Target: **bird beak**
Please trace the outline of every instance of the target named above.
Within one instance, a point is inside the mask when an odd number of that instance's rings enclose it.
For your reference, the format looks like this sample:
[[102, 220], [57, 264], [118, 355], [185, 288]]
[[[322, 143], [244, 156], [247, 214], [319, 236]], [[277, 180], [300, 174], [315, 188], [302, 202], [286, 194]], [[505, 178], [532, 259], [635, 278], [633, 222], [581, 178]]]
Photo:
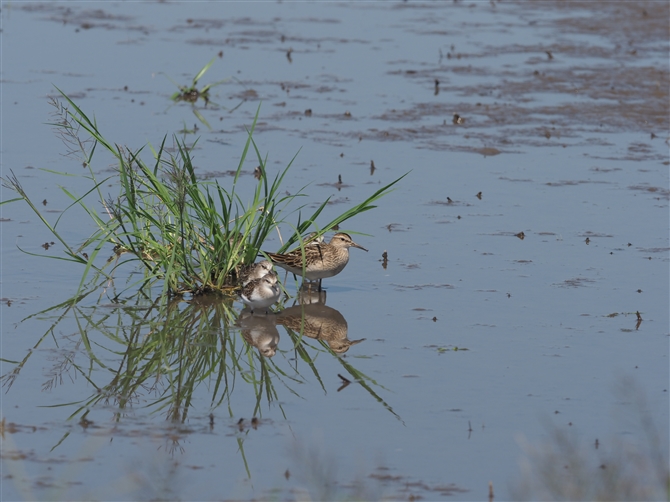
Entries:
[[369, 250], [359, 245], [352, 241], [352, 247], [355, 247], [363, 250], [367, 252]]

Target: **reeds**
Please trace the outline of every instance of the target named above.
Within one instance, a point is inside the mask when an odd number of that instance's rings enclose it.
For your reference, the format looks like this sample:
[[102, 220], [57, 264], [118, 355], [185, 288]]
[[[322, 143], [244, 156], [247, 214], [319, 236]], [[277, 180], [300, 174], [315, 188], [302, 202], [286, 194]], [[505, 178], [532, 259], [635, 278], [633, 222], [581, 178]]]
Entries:
[[[58, 258], [82, 264], [84, 268], [78, 295], [102, 275], [111, 280], [120, 266], [137, 265], [144, 271], [141, 281], [130, 286], [139, 290], [162, 280], [162, 292], [168, 296], [231, 292], [236, 284], [236, 272], [241, 265], [254, 262], [266, 237], [282, 224], [294, 229], [294, 233], [284, 243], [279, 252], [300, 241], [306, 232], [315, 230], [320, 234], [361, 213], [375, 207], [373, 203], [387, 193], [402, 177], [382, 187], [365, 200], [341, 214], [325, 225], [317, 226], [317, 220], [329, 200], [324, 201], [306, 218], [301, 217], [305, 206], [296, 207], [296, 199], [305, 196], [304, 189], [290, 195], [280, 188], [295, 158], [272, 179], [266, 174], [266, 162], [253, 138], [260, 106], [248, 131], [247, 139], [231, 184], [225, 187], [217, 181], [201, 181], [197, 177], [188, 146], [176, 135], [172, 137], [172, 145], [169, 149], [167, 135], [156, 149], [149, 146], [152, 156], [151, 162], [146, 161], [144, 148], [134, 151], [105, 139], [95, 120], [90, 118], [65, 94], [59, 90], [64, 102], [54, 99], [56, 120], [53, 124], [72, 153], [79, 155], [87, 169], [90, 188], [82, 197], [62, 189], [73, 201], [54, 225], [50, 224], [27, 194], [14, 174], [3, 180], [5, 185], [20, 194], [18, 200], [25, 200], [57, 239], [65, 245], [65, 255]], [[79, 247], [69, 245], [58, 232], [58, 223], [74, 205], [83, 208], [97, 229]], [[245, 161], [252, 150], [258, 161], [258, 181], [252, 193], [242, 196], [238, 191], [238, 181]], [[117, 163], [116, 174], [100, 180], [93, 167], [93, 158], [98, 146], [111, 153]], [[119, 192], [116, 197], [103, 197], [100, 186], [109, 183], [111, 177], [118, 181]], [[112, 257], [103, 263], [97, 257], [103, 251], [113, 251]], [[102, 208], [89, 204], [90, 196], [96, 196]], [[295, 222], [288, 221], [290, 216], [297, 218]]]
[[578, 500], [611, 501], [670, 500], [670, 470], [668, 459], [667, 421], [659, 423], [665, 417], [655, 415], [644, 388], [630, 375], [621, 375], [614, 386], [617, 405], [614, 424], [618, 434], [587, 440], [573, 428], [556, 425], [545, 419], [547, 431], [544, 440], [531, 442], [522, 437], [518, 438], [525, 453], [520, 463], [522, 475], [511, 486], [511, 499], [516, 500]]

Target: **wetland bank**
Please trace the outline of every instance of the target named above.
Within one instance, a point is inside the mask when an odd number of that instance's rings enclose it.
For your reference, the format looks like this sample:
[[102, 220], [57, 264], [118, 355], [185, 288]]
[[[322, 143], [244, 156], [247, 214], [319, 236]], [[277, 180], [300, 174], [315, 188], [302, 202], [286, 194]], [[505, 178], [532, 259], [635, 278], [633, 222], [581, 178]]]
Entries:
[[[494, 499], [557, 497], [652, 499], [667, 498], [668, 358], [668, 5], [664, 2], [455, 2], [439, 4], [406, 2], [387, 4], [220, 3], [108, 2], [100, 4], [2, 3], [2, 178], [12, 172], [46, 218], [71, 246], [80, 246], [95, 230], [64, 191], [81, 196], [91, 188], [84, 166], [65, 149], [48, 124], [55, 84], [95, 121], [106, 139], [147, 155], [167, 134], [188, 146], [196, 178], [229, 189], [235, 177], [246, 208], [258, 183], [256, 152], [239, 162], [257, 112], [253, 137], [270, 180], [291, 164], [282, 184], [282, 198], [305, 190], [303, 215], [313, 214], [327, 200], [320, 217], [327, 223], [411, 170], [376, 206], [346, 221], [342, 229], [370, 252], [358, 254], [312, 298], [301, 298], [291, 275], [284, 283], [289, 296], [273, 324], [242, 313], [239, 301], [162, 302], [162, 282], [129, 299], [144, 275], [132, 266], [73, 306], [46, 311], [71, 297], [80, 287], [81, 265], [32, 256], [24, 252], [60, 257], [66, 252], [25, 203], [6, 203], [2, 209], [2, 499], [308, 499], [317, 500], [368, 499], [483, 500], [492, 482]], [[204, 64], [214, 60], [195, 88], [210, 86], [206, 100], [174, 102], [175, 84], [189, 87]], [[115, 175], [117, 163], [111, 159], [94, 166], [99, 180]], [[536, 470], [556, 458], [575, 467], [570, 473]], [[118, 193], [119, 183], [111, 177], [91, 207]], [[620, 463], [623, 453], [634, 451], [644, 475]], [[278, 251], [283, 241], [269, 232], [262, 250]], [[37, 29], [53, 43], [45, 44], [31, 35]], [[617, 471], [618, 486], [602, 475]], [[170, 140], [165, 152], [180, 155]], [[3, 202], [16, 195], [2, 188]], [[105, 246], [99, 258], [114, 254]]]

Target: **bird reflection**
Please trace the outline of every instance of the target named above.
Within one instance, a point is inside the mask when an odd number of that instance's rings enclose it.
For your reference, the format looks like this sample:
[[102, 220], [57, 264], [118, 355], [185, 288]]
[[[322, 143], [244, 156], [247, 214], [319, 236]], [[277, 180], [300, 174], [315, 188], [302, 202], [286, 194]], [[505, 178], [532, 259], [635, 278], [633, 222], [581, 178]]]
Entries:
[[[301, 333], [308, 337], [326, 342], [333, 352], [340, 354], [346, 352], [353, 345], [361, 342], [366, 339], [354, 340], [348, 340], [348, 326], [346, 320], [339, 311], [320, 303], [306, 303], [290, 307], [283, 310], [276, 315], [276, 322], [295, 332]], [[306, 297], [298, 295], [299, 300], [314, 300], [314, 294]], [[323, 298], [325, 302], [325, 292], [319, 292], [324, 294]]]
[[317, 304], [321, 304], [325, 305], [326, 301], [326, 291], [324, 290], [319, 291], [311, 288], [309, 282], [307, 285], [303, 284], [297, 293], [297, 300], [298, 304], [302, 305]]
[[248, 343], [258, 348], [260, 354], [266, 357], [273, 357], [276, 353], [277, 346], [279, 342], [280, 336], [275, 324], [274, 316], [255, 316], [248, 312], [243, 311], [238, 319], [236, 324], [240, 327], [244, 338]]

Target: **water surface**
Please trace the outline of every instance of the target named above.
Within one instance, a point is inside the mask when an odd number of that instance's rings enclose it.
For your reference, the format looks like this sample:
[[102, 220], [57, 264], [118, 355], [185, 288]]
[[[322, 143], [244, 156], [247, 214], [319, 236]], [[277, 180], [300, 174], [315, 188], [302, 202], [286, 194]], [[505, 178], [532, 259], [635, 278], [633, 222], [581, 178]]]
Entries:
[[[573, 435], [591, 456], [623, 452], [622, 440], [648, 451], [647, 435], [636, 416], [642, 404], [630, 396], [643, 395], [656, 428], [668, 432], [668, 199], [668, 5], [656, 2], [521, 3], [460, 1], [440, 4], [169, 3], [2, 3], [2, 176], [12, 170], [52, 223], [70, 203], [59, 185], [80, 194], [87, 190], [80, 161], [70, 155], [48, 125], [56, 85], [96, 118], [105, 137], [135, 149], [186, 129], [199, 175], [229, 184], [258, 105], [261, 113], [255, 137], [273, 175], [298, 154], [284, 187], [293, 194], [306, 185], [310, 206], [332, 197], [324, 222], [403, 174], [411, 172], [376, 208], [345, 224], [369, 253], [353, 249], [350, 263], [339, 276], [326, 280], [327, 306], [355, 344], [337, 356], [316, 340], [294, 338], [280, 323], [276, 356], [263, 360], [238, 326], [226, 337], [215, 307], [181, 305], [175, 319], [212, 323], [195, 342], [245, 355], [230, 394], [224, 400], [213, 379], [201, 382], [176, 422], [155, 402], [170, 385], [164, 379], [143, 387], [121, 411], [115, 399], [96, 399], [96, 387], [106, 386], [125, 362], [123, 337], [148, 331], [133, 311], [111, 307], [109, 289], [89, 298], [52, 328], [56, 314], [28, 317], [69, 298], [78, 287], [81, 269], [19, 251], [59, 256], [62, 246], [40, 247], [54, 239], [25, 204], [2, 205], [2, 375], [30, 356], [3, 395], [3, 499], [341, 499], [353, 493], [362, 498], [484, 500], [492, 482], [497, 500], [518, 496], [526, 442], [537, 445], [551, 439], [551, 427]], [[195, 105], [209, 129], [186, 103], [172, 104], [173, 82], [187, 84], [212, 57], [218, 58], [201, 83], [231, 79], [213, 90], [211, 103]], [[75, 244], [94, 231], [81, 215], [62, 218], [58, 230]], [[259, 401], [252, 380], [270, 366], [276, 393]], [[255, 160], [249, 158], [241, 184], [253, 188]], [[113, 163], [100, 155], [96, 169], [113, 174]], [[315, 363], [312, 369], [294, 348], [302, 344]], [[634, 381], [634, 393], [616, 390], [625, 381]], [[667, 460], [667, 434], [659, 447]], [[266, 249], [279, 248], [279, 240], [268, 240]], [[340, 374], [353, 381], [342, 390]], [[147, 303], [132, 308], [147, 313]]]

